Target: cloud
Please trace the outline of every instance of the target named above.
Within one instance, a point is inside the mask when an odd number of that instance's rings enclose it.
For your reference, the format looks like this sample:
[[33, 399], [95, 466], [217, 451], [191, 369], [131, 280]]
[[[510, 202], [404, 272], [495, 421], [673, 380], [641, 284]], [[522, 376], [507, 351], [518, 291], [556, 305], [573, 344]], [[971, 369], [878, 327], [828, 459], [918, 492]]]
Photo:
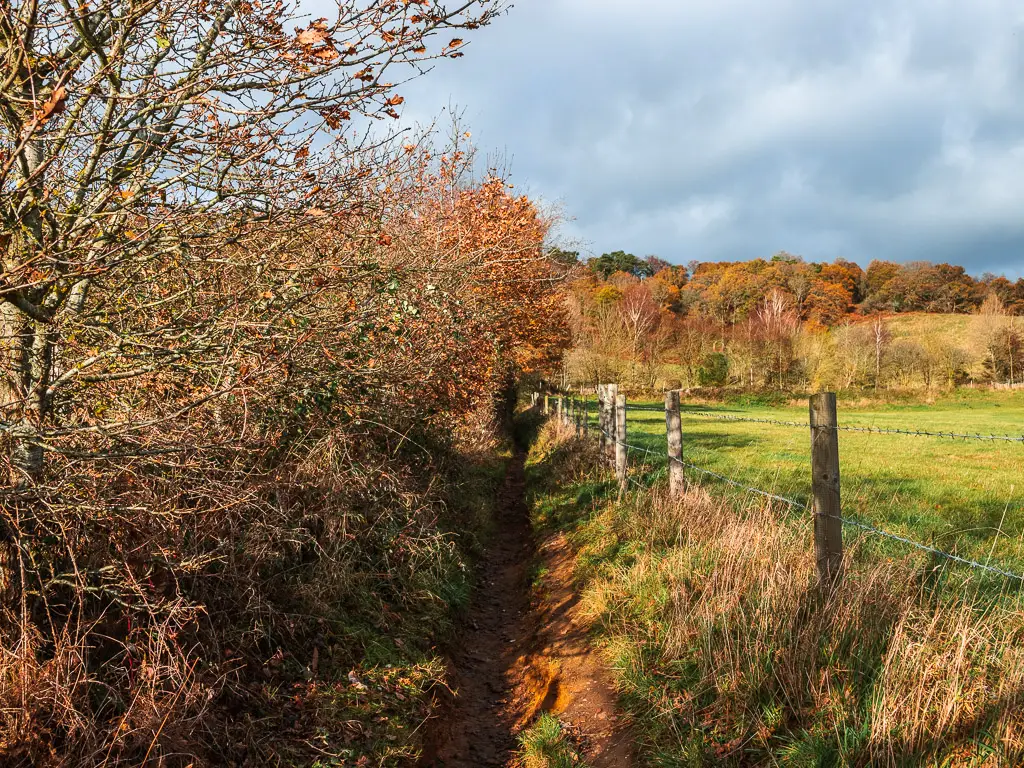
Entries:
[[747, 259], [784, 249], [818, 261], [842, 256], [866, 263], [873, 258], [951, 260], [977, 273], [990, 269], [1024, 277], [1024, 7], [1010, 0], [868, 0], [864, 2], [785, 0], [520, 0], [506, 17], [472, 35], [463, 60], [441, 63], [427, 76], [405, 87], [407, 124], [431, 117], [450, 103], [461, 106], [480, 147], [509, 154], [517, 187], [559, 205], [570, 219], [563, 231], [597, 253], [617, 249], [656, 254], [673, 261]]

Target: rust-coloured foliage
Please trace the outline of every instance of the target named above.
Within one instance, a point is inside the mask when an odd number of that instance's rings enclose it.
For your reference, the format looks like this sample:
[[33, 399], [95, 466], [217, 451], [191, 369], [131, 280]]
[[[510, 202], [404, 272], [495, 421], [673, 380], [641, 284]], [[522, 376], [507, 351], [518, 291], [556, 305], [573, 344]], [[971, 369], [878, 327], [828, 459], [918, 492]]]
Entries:
[[[401, 677], [379, 700], [360, 699], [347, 674], [364, 662], [368, 645], [406, 637], [408, 664], [419, 664], [447, 626], [448, 606], [465, 587], [465, 549], [473, 518], [459, 504], [463, 467], [480, 458], [465, 447], [469, 426], [484, 421], [516, 372], [553, 360], [564, 338], [558, 296], [560, 274], [542, 255], [547, 223], [530, 201], [512, 196], [503, 181], [465, 181], [466, 156], [457, 146], [443, 156], [369, 135], [363, 143], [334, 132], [358, 121], [393, 116], [404, 101], [382, 74], [393, 63], [462, 55], [461, 33], [491, 21], [503, 4], [486, 0], [454, 3], [339, 0], [331, 18], [309, 20], [291, 3], [189, 1], [65, 4], [44, 0], [0, 8], [0, 55], [6, 75], [0, 91], [0, 339], [5, 363], [0, 408], [6, 484], [0, 496], [0, 763], [13, 766], [248, 765], [309, 764], [330, 754], [357, 761], [377, 740], [404, 750], [388, 717], [424, 717], [422, 698], [399, 699]], [[408, 677], [440, 683], [438, 671]], [[348, 712], [366, 715], [353, 728]]]

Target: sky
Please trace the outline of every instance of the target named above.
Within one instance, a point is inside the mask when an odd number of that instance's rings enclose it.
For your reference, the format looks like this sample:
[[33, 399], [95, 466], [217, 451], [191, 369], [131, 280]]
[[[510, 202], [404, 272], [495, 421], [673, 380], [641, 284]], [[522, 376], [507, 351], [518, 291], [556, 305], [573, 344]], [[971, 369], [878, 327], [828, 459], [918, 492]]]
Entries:
[[466, 35], [465, 58], [442, 62], [425, 77], [404, 86], [403, 126], [426, 122], [451, 105], [461, 110], [480, 152], [506, 156], [516, 186], [562, 213], [559, 237], [588, 255], [619, 249], [683, 264], [691, 260], [744, 260], [786, 251], [817, 261], [845, 257], [865, 265], [872, 259], [950, 261], [977, 275], [987, 271], [1024, 277], [1024, 5], [1017, 0], [639, 0], [516, 0], [515, 7], [489, 27]]

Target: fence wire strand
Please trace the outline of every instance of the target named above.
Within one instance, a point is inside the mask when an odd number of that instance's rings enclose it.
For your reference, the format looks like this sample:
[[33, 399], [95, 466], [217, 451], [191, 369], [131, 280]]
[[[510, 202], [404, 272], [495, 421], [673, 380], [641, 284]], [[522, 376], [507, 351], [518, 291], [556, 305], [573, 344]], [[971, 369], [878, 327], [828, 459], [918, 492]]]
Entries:
[[1024, 576], [942, 551], [938, 549], [889, 532], [859, 521], [855, 521], [840, 516], [835, 518], [846, 524], [875, 535], [902, 543], [916, 549], [965, 565], [1005, 577], [1024, 582]]
[[[936, 431], [868, 426], [841, 425], [833, 427], [820, 425], [823, 429], [834, 429], [838, 431], [871, 434], [885, 434], [952, 439], [1024, 443], [1024, 436], [991, 434]], [[767, 418], [744, 417], [708, 411], [695, 411], [681, 410], [679, 415], [686, 417], [703, 418], [714, 421], [767, 424], [778, 426], [808, 428], [812, 427], [811, 423]], [[663, 413], [664, 409], [651, 406], [627, 406], [627, 410], [656, 413]]]

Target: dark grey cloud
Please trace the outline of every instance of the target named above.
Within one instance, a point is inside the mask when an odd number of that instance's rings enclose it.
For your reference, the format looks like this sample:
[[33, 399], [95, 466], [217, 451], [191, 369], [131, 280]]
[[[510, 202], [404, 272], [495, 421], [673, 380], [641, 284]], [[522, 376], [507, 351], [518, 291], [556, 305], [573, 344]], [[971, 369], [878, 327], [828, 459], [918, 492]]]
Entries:
[[676, 261], [746, 259], [785, 249], [812, 259], [941, 259], [961, 263], [977, 274], [988, 269], [1024, 277], [1024, 6], [1010, 0], [867, 0], [863, 2], [782, 0], [519, 0], [506, 18], [472, 35], [463, 60], [442, 63], [426, 77], [405, 87], [405, 123], [427, 121], [450, 103], [461, 107], [480, 147], [508, 152], [517, 184], [560, 208], [569, 219], [561, 231], [595, 253], [621, 248]]

